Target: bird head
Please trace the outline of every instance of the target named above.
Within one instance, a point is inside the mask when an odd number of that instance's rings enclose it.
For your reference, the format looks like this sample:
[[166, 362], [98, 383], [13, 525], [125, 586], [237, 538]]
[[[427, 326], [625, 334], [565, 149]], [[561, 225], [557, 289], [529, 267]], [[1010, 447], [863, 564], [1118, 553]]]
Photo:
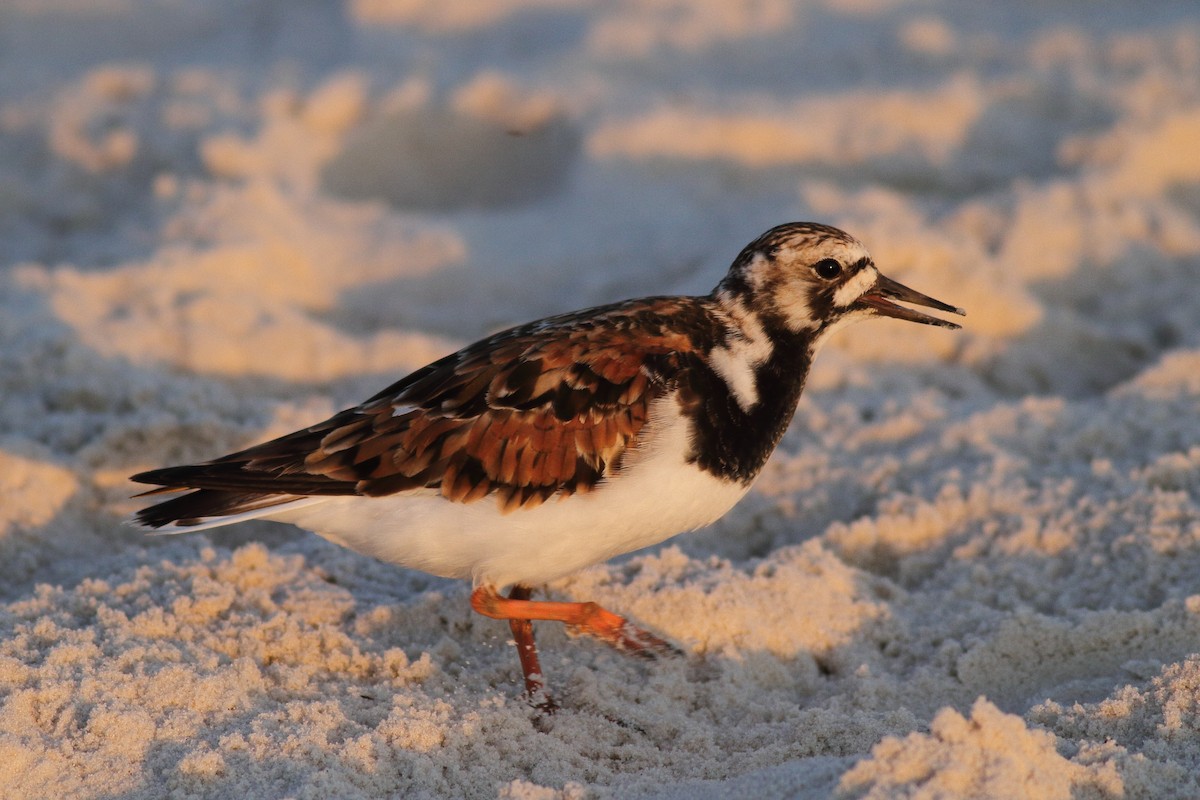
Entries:
[[816, 223], [800, 222], [776, 226], [745, 247], [716, 291], [717, 297], [735, 302], [792, 332], [820, 336], [849, 322], [877, 315], [954, 329], [961, 327], [955, 323], [917, 310], [910, 306], [921, 306], [964, 316], [964, 310], [917, 292], [881, 274], [863, 244], [840, 229]]

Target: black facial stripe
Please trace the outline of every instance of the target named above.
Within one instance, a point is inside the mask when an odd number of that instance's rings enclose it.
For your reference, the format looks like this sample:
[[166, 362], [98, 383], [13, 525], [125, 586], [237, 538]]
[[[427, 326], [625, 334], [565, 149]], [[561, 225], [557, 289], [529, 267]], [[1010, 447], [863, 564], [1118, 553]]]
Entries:
[[836, 290], [836, 286], [814, 284], [808, 291], [807, 304], [813, 320], [817, 322], [822, 322], [831, 318], [836, 312], [834, 301], [834, 294]]

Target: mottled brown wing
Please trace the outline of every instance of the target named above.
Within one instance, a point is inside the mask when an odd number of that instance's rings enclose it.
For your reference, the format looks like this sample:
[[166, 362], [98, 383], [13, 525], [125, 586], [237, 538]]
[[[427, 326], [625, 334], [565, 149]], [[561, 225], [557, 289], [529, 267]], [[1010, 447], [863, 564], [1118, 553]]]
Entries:
[[672, 298], [636, 301], [546, 320], [498, 334], [421, 369], [367, 401], [320, 424], [206, 464], [146, 472], [134, 479], [167, 486], [285, 494], [356, 494], [379, 496], [419, 488], [434, 488], [451, 501], [470, 502], [494, 495], [504, 510], [534, 506], [554, 495], [589, 491], [603, 478], [618, 472], [627, 453], [638, 444], [652, 401], [674, 385], [677, 374], [711, 346], [715, 325], [698, 300]]

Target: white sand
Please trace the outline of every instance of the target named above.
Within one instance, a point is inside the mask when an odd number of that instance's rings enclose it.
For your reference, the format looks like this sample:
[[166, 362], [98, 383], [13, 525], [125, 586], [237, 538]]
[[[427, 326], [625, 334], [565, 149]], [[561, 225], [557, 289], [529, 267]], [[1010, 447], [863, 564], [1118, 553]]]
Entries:
[[[7, 798], [562, 797], [1179, 798], [1200, 796], [1200, 14], [1195, 2], [906, 2], [899, 0], [584, 3], [565, 0], [312, 2], [15, 0], [0, 7], [0, 659], [0, 796]], [[717, 526], [549, 586], [557, 598], [595, 599], [686, 646], [689, 659], [648, 665], [541, 624], [544, 665], [565, 711], [543, 726], [521, 701], [518, 665], [504, 625], [470, 613], [467, 587], [373, 562], [294, 529], [260, 523], [196, 536], [146, 537], [124, 526], [132, 471], [213, 455], [312, 422], [489, 329], [641, 293], [707, 292], [742, 245], [771, 224], [811, 218], [844, 226], [868, 243], [886, 274], [970, 311], [961, 333], [876, 321], [844, 332], [822, 353], [792, 428], [752, 494]]]

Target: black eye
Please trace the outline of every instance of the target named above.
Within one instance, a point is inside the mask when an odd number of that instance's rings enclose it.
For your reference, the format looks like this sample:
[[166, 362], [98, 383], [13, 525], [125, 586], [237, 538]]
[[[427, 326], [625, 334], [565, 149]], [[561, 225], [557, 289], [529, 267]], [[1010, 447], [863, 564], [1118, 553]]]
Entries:
[[842, 273], [842, 267], [840, 263], [834, 259], [828, 258], [817, 262], [813, 267], [818, 276], [825, 280], [832, 280]]

